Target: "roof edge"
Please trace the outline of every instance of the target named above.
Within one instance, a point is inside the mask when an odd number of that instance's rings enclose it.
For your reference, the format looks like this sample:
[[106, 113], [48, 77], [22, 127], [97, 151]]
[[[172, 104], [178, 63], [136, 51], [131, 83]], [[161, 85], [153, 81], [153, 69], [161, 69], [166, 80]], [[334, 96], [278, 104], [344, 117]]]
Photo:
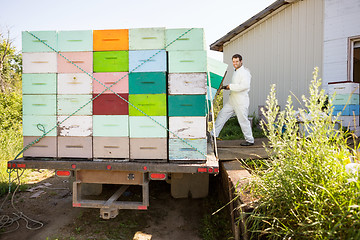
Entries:
[[237, 35], [243, 31], [247, 29], [276, 10], [284, 5], [293, 3], [299, 0], [278, 0], [273, 3], [240, 25], [232, 30], [222, 37], [210, 45], [210, 50], [219, 51], [219, 52], [223, 52], [223, 45]]

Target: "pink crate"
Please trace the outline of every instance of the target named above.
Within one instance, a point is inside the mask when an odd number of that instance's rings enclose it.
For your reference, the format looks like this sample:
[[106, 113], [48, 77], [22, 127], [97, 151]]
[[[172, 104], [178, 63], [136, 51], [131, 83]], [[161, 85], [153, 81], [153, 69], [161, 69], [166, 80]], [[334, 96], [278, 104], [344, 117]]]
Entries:
[[[96, 80], [93, 79], [93, 93], [97, 94], [102, 92], [102, 91], [106, 88], [97, 81], [99, 81], [106, 85], [108, 87], [109, 87], [113, 84], [120, 79], [122, 79], [120, 81], [110, 88], [116, 93], [129, 93], [128, 74], [127, 72], [105, 72], [103, 73], [94, 73], [93, 76]], [[108, 90], [104, 93], [114, 93], [112, 92]]]
[[[61, 52], [61, 54], [71, 61], [76, 65], [88, 73], [92, 73], [93, 71], [93, 53], [91, 52]], [[62, 57], [62, 56], [58, 55], [57, 58], [58, 69], [58, 73], [83, 73], [83, 72], [71, 63]]]

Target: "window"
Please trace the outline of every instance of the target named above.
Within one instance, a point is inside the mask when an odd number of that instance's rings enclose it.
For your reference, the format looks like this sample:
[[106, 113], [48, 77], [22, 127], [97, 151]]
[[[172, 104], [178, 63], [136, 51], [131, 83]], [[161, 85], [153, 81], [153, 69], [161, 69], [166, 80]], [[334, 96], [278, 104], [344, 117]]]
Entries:
[[349, 58], [348, 62], [349, 64], [348, 71], [349, 69], [348, 75], [348, 79], [351, 81], [355, 82], [360, 83], [360, 38], [358, 37], [354, 38], [349, 38]]

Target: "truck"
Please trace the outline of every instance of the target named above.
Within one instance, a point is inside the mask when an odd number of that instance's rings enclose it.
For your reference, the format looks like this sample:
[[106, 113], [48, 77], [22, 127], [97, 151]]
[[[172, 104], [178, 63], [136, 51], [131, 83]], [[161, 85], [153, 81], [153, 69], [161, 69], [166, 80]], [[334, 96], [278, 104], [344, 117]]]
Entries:
[[[211, 137], [208, 128], [209, 116], [214, 116], [212, 103], [219, 90], [227, 70], [227, 65], [219, 61], [207, 57], [203, 28], [178, 29], [150, 28], [132, 29], [89, 30], [77, 31], [26, 31], [22, 33], [23, 46], [23, 122], [24, 148], [18, 156], [22, 156], [8, 162], [8, 169], [54, 169], [56, 176], [69, 178], [73, 195], [73, 207], [96, 208], [100, 209], [100, 216], [105, 219], [115, 218], [121, 209], [146, 210], [149, 206], [149, 181], [167, 181], [171, 186], [171, 195], [175, 198], [200, 198], [208, 196], [209, 176], [219, 174], [219, 161], [216, 155], [216, 140]], [[134, 199], [126, 199], [127, 188], [135, 186], [141, 190], [141, 197]], [[110, 194], [102, 194], [105, 185], [116, 186], [116, 190]]]

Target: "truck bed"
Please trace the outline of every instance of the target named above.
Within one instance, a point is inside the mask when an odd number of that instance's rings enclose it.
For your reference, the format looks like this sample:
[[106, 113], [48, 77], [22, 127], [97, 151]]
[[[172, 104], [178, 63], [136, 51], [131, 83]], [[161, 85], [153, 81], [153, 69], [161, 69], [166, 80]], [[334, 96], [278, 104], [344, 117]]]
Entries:
[[127, 159], [118, 160], [120, 159], [93, 159], [93, 160], [73, 158], [63, 159], [58, 160], [50, 158], [22, 158], [9, 161], [8, 166], [9, 169], [46, 169], [69, 170], [77, 170], [81, 169], [88, 170], [107, 170], [130, 171], [153, 172], [193, 173], [202, 172], [217, 174], [219, 171], [219, 165], [218, 160], [214, 154], [212, 145], [208, 143], [206, 163], [199, 163], [190, 161], [186, 162], [179, 162], [175, 161], [169, 162], [154, 162], [154, 160], [141, 160], [131, 161]]

